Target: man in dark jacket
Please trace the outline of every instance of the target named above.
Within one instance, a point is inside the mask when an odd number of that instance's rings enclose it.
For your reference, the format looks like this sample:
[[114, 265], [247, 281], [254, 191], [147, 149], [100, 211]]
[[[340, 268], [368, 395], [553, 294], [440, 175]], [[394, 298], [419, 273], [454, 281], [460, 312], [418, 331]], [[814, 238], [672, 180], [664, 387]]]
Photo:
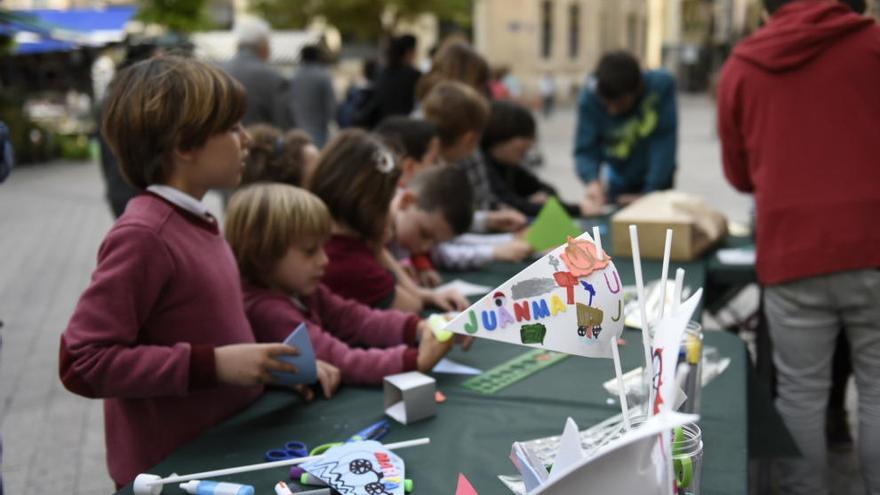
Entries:
[[240, 82], [246, 90], [248, 101], [247, 109], [242, 121], [244, 125], [262, 123], [271, 125], [282, 130], [294, 127], [288, 83], [286, 79], [273, 69], [267, 62], [270, 56], [269, 36], [271, 31], [266, 23], [257, 19], [246, 19], [238, 24], [235, 29], [238, 36], [238, 51], [235, 57], [223, 66], [224, 70]]
[[398, 115], [409, 116], [415, 107], [415, 88], [422, 74], [414, 67], [417, 44], [416, 38], [411, 35], [404, 35], [393, 38], [390, 42], [386, 54], [386, 65], [380, 73], [374, 85], [374, 105], [366, 109], [370, 115], [364, 119], [367, 126], [371, 127], [388, 117]]
[[718, 90], [718, 116], [725, 174], [733, 186], [756, 197], [757, 276], [764, 286], [764, 304], [774, 348], [774, 361], [778, 378], [777, 407], [804, 457], [781, 464], [780, 485], [784, 493], [828, 493], [827, 452], [824, 433], [825, 410], [831, 381], [831, 362], [835, 341], [842, 326], [850, 342], [859, 403], [858, 443], [861, 469], [867, 493], [880, 493], [880, 262], [880, 167], [878, 163], [880, 134], [880, 28], [870, 19], [857, 15], [840, 3], [824, 0], [764, 0], [768, 13], [772, 15], [765, 27], [738, 45], [723, 69]]

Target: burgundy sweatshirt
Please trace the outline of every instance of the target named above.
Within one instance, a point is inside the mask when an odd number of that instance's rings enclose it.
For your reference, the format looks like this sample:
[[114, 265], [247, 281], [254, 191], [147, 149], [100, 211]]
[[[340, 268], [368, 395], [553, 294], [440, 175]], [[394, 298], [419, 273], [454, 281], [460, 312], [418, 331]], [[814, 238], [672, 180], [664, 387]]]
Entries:
[[725, 173], [730, 183], [740, 191], [754, 193], [756, 203], [757, 271], [760, 282], [769, 285], [840, 271], [880, 267], [880, 123], [880, 27], [871, 19], [856, 15], [842, 4], [802, 0], [781, 6], [766, 26], [739, 44], [723, 68], [718, 91], [718, 115]]
[[394, 310], [373, 309], [359, 302], [340, 297], [321, 284], [314, 294], [302, 300], [302, 304], [298, 304], [292, 298], [277, 290], [250, 288], [245, 288], [245, 309], [257, 339], [262, 342], [281, 342], [301, 323], [306, 323], [312, 345], [318, 358], [340, 368], [344, 382], [354, 384], [381, 384], [384, 376], [417, 369], [417, 349], [409, 346], [414, 344], [419, 317]]
[[109, 473], [118, 485], [126, 484], [190, 440], [253, 402], [262, 393], [262, 387], [233, 387], [217, 385], [214, 347], [256, 341], [244, 313], [239, 275], [232, 252], [214, 224], [149, 193], [132, 199], [101, 245], [91, 283], [82, 295], [60, 342], [60, 377], [67, 390], [89, 398], [104, 398], [105, 432]]
[[333, 292], [343, 297], [359, 301], [369, 306], [387, 308], [393, 303], [395, 292], [395, 279], [391, 272], [380, 263], [376, 255], [367, 242], [355, 237], [346, 235], [333, 235], [323, 247], [330, 261], [325, 269], [323, 281]]

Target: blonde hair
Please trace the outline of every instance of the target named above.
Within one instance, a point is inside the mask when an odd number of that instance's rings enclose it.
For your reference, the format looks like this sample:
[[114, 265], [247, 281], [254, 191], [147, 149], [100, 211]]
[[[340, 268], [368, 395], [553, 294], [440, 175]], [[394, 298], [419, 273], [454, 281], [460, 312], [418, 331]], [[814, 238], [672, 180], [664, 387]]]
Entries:
[[321, 200], [310, 192], [290, 185], [274, 183], [257, 183], [242, 188], [233, 195], [228, 206], [225, 223], [225, 236], [231, 247], [239, 267], [243, 282], [258, 287], [272, 287], [271, 274], [276, 264], [295, 242], [310, 239], [324, 240], [329, 237], [331, 226], [331, 217], [327, 208]]

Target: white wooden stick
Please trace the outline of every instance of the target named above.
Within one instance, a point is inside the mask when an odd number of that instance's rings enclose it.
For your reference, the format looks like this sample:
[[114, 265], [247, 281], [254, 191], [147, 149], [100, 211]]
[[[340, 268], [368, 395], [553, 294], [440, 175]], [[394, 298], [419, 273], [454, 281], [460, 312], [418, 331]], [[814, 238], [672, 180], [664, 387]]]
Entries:
[[683, 268], [677, 268], [675, 278], [674, 292], [671, 307], [672, 311], [676, 311], [681, 301], [683, 286], [683, 282], [685, 271]]
[[595, 244], [596, 250], [596, 260], [600, 261], [604, 260], [604, 250], [603, 252], [600, 230], [599, 226], [592, 227], [593, 239]]
[[671, 245], [673, 233], [672, 229], [667, 229], [666, 233], [660, 283], [661, 291], [661, 299], [660, 310], [658, 319], [662, 319], [665, 311], [666, 295], [666, 289], [671, 250]]
[[618, 341], [617, 337], [612, 337], [612, 354], [618, 390], [618, 397], [621, 405], [621, 409], [623, 417], [623, 423], [625, 431], [629, 431], [631, 427], [629, 419], [629, 413], [625, 387], [622, 372], [622, 368], [619, 354]]
[[649, 374], [648, 376], [653, 376], [653, 372], [651, 354], [651, 340], [649, 332], [646, 305], [644, 283], [642, 273], [637, 227], [630, 224], [629, 228], [634, 270], [635, 278], [642, 328], [643, 343], [645, 358], [645, 368]]
[[[193, 480], [199, 480], [248, 472], [301, 464], [322, 458], [323, 455], [312, 456], [248, 465], [179, 476], [172, 476], [150, 482], [149, 485], [177, 483]], [[424, 445], [430, 443], [430, 438], [423, 438], [383, 445], [390, 450], [401, 449], [416, 446]]]

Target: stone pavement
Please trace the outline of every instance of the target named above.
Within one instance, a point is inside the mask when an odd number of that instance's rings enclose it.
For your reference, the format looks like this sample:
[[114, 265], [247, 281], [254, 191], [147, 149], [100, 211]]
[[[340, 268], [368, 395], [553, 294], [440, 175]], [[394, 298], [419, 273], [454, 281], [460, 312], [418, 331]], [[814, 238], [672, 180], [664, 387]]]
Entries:
[[[114, 489], [105, 467], [101, 402], [75, 396], [65, 390], [57, 377], [58, 341], [80, 293], [87, 286], [99, 244], [113, 220], [103, 200], [103, 186], [96, 163], [59, 163], [19, 167], [0, 189], [0, 320], [4, 320], [2, 356], [0, 360], [0, 431], [3, 443], [3, 477], [7, 495], [42, 495], [51, 490], [74, 494], [109, 493]], [[703, 195], [731, 218], [741, 222], [747, 221], [750, 205], [748, 197], [735, 193], [723, 180], [714, 131], [712, 103], [703, 96], [684, 96], [680, 102], [680, 166], [677, 178], [679, 188]], [[549, 119], [540, 121], [541, 146], [546, 156], [546, 165], [537, 172], [557, 186], [565, 199], [577, 200], [581, 186], [574, 173], [571, 155], [575, 111], [563, 108]], [[852, 462], [843, 462], [841, 473], [852, 474]], [[209, 204], [219, 210], [217, 197], [209, 197]]]

